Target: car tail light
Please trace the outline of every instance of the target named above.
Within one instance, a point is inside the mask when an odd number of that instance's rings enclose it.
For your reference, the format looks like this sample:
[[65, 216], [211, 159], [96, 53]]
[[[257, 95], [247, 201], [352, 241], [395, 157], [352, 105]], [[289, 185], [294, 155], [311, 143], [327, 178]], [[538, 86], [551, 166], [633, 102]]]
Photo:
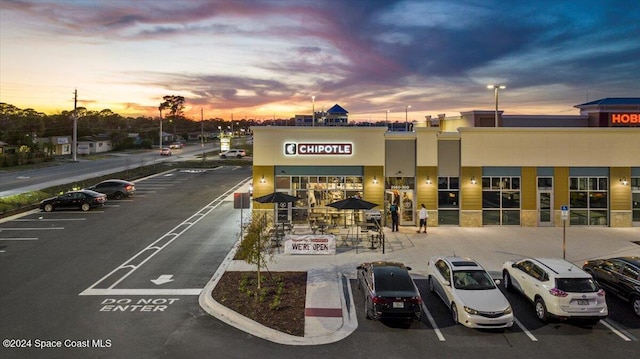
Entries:
[[376, 296], [372, 298], [372, 302], [376, 304], [387, 304], [392, 302], [393, 301], [389, 299], [384, 297], [383, 297]]
[[564, 292], [564, 291], [557, 288], [551, 288], [549, 291], [550, 294], [557, 297], [564, 297], [568, 296], [568, 293]]
[[599, 289], [597, 293], [598, 296], [603, 297], [606, 295], [605, 291], [603, 289]]
[[416, 296], [409, 299], [409, 301], [410, 303], [418, 305], [421, 305], [422, 301], [421, 297], [420, 296]]
[[132, 185], [128, 185], [124, 188], [128, 191], [130, 190], [134, 187]]

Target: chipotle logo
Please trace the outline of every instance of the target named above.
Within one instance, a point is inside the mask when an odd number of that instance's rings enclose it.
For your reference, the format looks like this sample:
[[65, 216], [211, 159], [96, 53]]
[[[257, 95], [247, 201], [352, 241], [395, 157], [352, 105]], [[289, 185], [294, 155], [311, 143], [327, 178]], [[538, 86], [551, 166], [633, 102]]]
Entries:
[[289, 156], [298, 155], [353, 155], [353, 143], [285, 143], [284, 148], [284, 154]]

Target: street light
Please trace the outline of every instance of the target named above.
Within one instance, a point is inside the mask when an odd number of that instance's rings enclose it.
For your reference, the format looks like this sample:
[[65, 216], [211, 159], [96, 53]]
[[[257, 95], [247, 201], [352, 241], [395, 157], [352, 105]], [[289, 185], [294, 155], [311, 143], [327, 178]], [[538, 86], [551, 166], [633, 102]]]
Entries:
[[499, 89], [504, 89], [507, 87], [504, 85], [488, 85], [487, 88], [490, 89], [494, 89], [495, 105], [495, 112], [494, 127], [498, 127], [498, 93]]
[[314, 128], [315, 124], [315, 96], [312, 96], [312, 125]]
[[408, 108], [411, 108], [411, 105], [407, 105], [405, 111], [405, 132], [408, 132]]

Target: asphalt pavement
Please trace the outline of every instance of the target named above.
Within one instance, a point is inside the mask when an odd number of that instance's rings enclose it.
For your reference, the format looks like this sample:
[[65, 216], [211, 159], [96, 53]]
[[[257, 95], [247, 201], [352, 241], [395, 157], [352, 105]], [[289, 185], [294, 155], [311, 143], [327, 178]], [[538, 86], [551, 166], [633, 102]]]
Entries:
[[369, 249], [369, 242], [362, 241], [358, 248], [337, 246], [336, 255], [297, 255], [277, 253], [269, 265], [270, 271], [308, 271], [304, 337], [294, 336], [271, 329], [228, 309], [212, 299], [211, 293], [224, 271], [251, 271], [256, 269], [243, 261], [232, 260], [235, 250], [232, 250], [200, 295], [200, 304], [205, 311], [224, 322], [253, 335], [277, 343], [291, 345], [317, 345], [335, 342], [348, 337], [358, 326], [355, 305], [349, 279], [356, 279], [356, 268], [359, 263], [382, 260], [399, 261], [412, 268], [413, 279], [426, 279], [428, 260], [434, 256], [449, 256], [454, 255], [473, 258], [495, 277], [499, 278], [503, 262], [524, 257], [547, 257], [563, 258], [581, 267], [584, 260], [622, 256], [640, 256], [640, 227], [626, 228], [593, 227], [567, 227], [563, 238], [563, 227], [512, 227], [505, 226], [476, 228], [456, 227], [441, 227], [429, 228], [428, 233], [416, 233], [417, 227], [401, 227], [398, 233], [385, 228], [385, 240], [384, 254], [381, 248]]

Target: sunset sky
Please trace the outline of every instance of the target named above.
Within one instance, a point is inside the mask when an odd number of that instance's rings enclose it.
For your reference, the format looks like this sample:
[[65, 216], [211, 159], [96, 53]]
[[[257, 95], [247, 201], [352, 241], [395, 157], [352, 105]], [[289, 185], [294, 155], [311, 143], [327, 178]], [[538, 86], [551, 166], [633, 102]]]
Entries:
[[51, 114], [73, 109], [73, 91], [78, 89], [78, 105], [97, 111], [108, 109], [125, 116], [156, 115], [163, 95], [180, 95], [186, 97], [186, 116], [199, 120], [201, 108], [205, 118], [242, 119], [290, 118], [297, 114], [310, 114], [314, 95], [316, 112], [338, 104], [348, 111], [350, 120], [384, 120], [387, 109], [389, 121], [404, 121], [407, 107], [409, 120], [423, 121], [425, 115], [457, 115], [460, 111], [494, 109], [494, 94], [486, 84], [503, 84], [508, 87], [500, 92], [500, 109], [508, 114], [577, 114], [576, 104], [607, 97], [640, 97], [640, 1], [621, 0], [599, 1], [417, 0], [413, 1], [323, 0], [135, 0], [0, 0], [0, 102]]

